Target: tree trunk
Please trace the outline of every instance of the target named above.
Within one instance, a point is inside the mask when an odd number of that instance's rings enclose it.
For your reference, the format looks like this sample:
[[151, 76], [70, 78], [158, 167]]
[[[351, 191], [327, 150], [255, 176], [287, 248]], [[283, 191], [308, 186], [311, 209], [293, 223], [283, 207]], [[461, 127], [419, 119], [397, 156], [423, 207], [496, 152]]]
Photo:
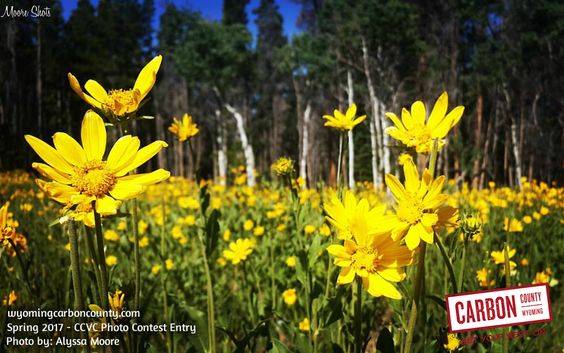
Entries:
[[517, 132], [518, 128], [514, 119], [512, 119], [511, 126], [511, 130], [512, 150], [515, 161], [515, 172], [516, 184], [521, 188], [522, 167], [521, 162], [521, 158], [518, 141]]
[[381, 131], [382, 141], [381, 145], [382, 161], [381, 163], [383, 167], [383, 171], [385, 174], [390, 173], [391, 169], [391, 158], [389, 146], [390, 142], [389, 141], [389, 135], [385, 131], [387, 127], [387, 122], [385, 116], [386, 108], [382, 102], [380, 102], [380, 112], [379, 116], [382, 129]]
[[[480, 93], [477, 98], [476, 109], [476, 116], [475, 135], [475, 143], [474, 145], [476, 149], [481, 149], [481, 132], [482, 128], [483, 108], [483, 97]], [[479, 182], [480, 168], [481, 164], [480, 161], [479, 152], [473, 162], [472, 181], [472, 186], [477, 189]], [[484, 154], [487, 152], [483, 149], [482, 152]], [[484, 159], [486, 157], [483, 155]]]
[[[353, 190], [355, 189], [354, 166], [354, 157], [355, 155], [354, 150], [354, 146], [353, 131], [349, 130], [347, 134], [348, 140], [348, 182], [349, 188]], [[354, 89], [353, 84], [352, 73], [350, 69], [347, 69], [347, 88], [348, 106], [350, 107], [354, 102]]]
[[311, 102], [308, 101], [305, 109], [303, 113], [302, 135], [302, 139], [301, 143], [302, 149], [300, 155], [299, 171], [299, 175], [305, 182], [307, 179], [307, 163], [309, 156], [309, 127], [311, 115]]
[[231, 113], [236, 121], [237, 130], [241, 141], [242, 146], [246, 164], [247, 182], [248, 186], [253, 186], [256, 184], [254, 170], [255, 172], [255, 159], [253, 150], [252, 146], [249, 142], [246, 131], [244, 126], [244, 122], [243, 115], [235, 108], [229, 104], [225, 102], [224, 106], [230, 114]]
[[373, 182], [375, 188], [381, 184], [381, 177], [378, 166], [379, 148], [380, 125], [378, 120], [379, 108], [378, 102], [374, 88], [369, 66], [369, 62], [368, 51], [366, 43], [363, 37], [362, 40], [363, 62], [364, 73], [366, 80], [371, 106], [372, 115], [370, 121], [371, 155]]
[[226, 122], [222, 121], [220, 109], [216, 109], [215, 112], [217, 123], [218, 129], [216, 138], [217, 146], [217, 164], [219, 180], [219, 184], [224, 186], [226, 185], [227, 171], [227, 151], [226, 134], [225, 123]]

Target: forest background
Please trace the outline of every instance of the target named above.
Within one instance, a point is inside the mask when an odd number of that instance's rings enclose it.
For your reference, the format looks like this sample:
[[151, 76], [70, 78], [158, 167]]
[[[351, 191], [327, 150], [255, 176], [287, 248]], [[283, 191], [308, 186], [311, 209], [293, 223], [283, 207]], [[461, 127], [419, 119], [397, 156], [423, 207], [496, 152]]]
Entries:
[[[83, 83], [92, 78], [109, 88], [131, 88], [139, 70], [156, 54], [163, 54], [163, 63], [150, 101], [140, 111], [155, 112], [152, 122], [138, 125], [136, 134], [146, 142], [161, 138], [172, 145], [146, 168], [166, 167], [176, 175], [196, 176], [230, 181], [230, 168], [245, 164], [247, 171], [267, 180], [271, 163], [282, 155], [296, 159], [298, 172], [310, 186], [321, 182], [335, 184], [338, 140], [333, 132], [323, 128], [322, 116], [338, 108], [344, 111], [352, 101], [368, 119], [356, 128], [343, 157], [346, 182], [353, 187], [355, 180], [381, 184], [384, 173], [394, 171], [395, 159], [402, 151], [384, 132], [391, 123], [384, 115], [388, 110], [399, 114], [403, 107], [420, 98], [430, 106], [443, 90], [448, 92], [450, 106], [465, 105], [465, 113], [437, 164], [441, 173], [479, 188], [491, 181], [517, 187], [522, 176], [555, 183], [562, 179], [562, 159], [564, 83], [561, 66], [564, 61], [564, 4], [556, 0], [512, 1], [451, 0], [447, 1], [391, 0], [295, 0], [290, 3], [300, 9], [290, 39], [284, 29], [284, 18], [280, 10], [281, 0], [224, 0], [220, 20], [209, 19], [188, 2], [142, 0], [54, 1], [0, 1], [0, 11], [9, 6], [29, 9], [34, 5], [50, 8], [50, 17], [0, 17], [0, 170], [25, 169], [35, 157], [23, 140], [26, 132], [47, 140], [55, 131], [65, 130], [76, 136], [86, 106], [69, 87], [66, 73], [71, 72]], [[173, 140], [166, 127], [186, 113], [191, 114], [201, 131], [190, 143], [195, 153], [188, 153], [188, 146]], [[62, 7], [72, 5], [73, 9], [66, 17]]]

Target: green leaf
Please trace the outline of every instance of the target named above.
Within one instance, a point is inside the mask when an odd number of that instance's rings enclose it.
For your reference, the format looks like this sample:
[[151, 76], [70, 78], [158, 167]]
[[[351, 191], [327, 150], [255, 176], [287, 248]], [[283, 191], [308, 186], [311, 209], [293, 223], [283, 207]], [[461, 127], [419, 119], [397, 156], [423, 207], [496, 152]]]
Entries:
[[291, 353], [291, 351], [279, 340], [275, 338], [273, 338], [272, 341], [272, 348], [270, 351], [270, 352], [275, 353]]
[[207, 186], [204, 186], [200, 188], [200, 193], [199, 197], [200, 199], [201, 211], [202, 215], [205, 215], [205, 211], [206, 213], [208, 206], [209, 208], [210, 196], [207, 190]]
[[378, 337], [377, 344], [377, 349], [383, 353], [394, 353], [395, 351], [393, 337], [391, 333], [388, 329], [384, 327], [380, 332]]
[[216, 248], [219, 235], [220, 226], [218, 221], [221, 214], [218, 210], [213, 210], [210, 215], [207, 221], [206, 228], [206, 252], [209, 257]]

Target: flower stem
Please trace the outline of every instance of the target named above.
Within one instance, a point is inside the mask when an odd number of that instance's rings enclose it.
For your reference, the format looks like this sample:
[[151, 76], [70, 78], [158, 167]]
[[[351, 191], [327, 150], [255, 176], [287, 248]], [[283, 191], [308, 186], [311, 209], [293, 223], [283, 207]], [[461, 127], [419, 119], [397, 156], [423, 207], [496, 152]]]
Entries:
[[[506, 284], [506, 288], [509, 288], [511, 286], [511, 282], [510, 273], [511, 275], [510, 266], [511, 268], [510, 263], [508, 252], [509, 251], [507, 242], [505, 242], [504, 245], [504, 265]], [[504, 353], [508, 353], [509, 351], [509, 342], [507, 334], [509, 333], [510, 327], [506, 329], [504, 329], [504, 332], [502, 344], [502, 352]]]
[[451, 262], [439, 236], [438, 237], [436, 233], [434, 235], [434, 239], [439, 249], [445, 264], [449, 273], [449, 276], [454, 293], [458, 293], [458, 289], [457, 282], [453, 266]]
[[418, 308], [421, 296], [423, 285], [424, 276], [425, 268], [425, 263], [426, 243], [422, 242], [419, 247], [419, 251], [417, 271], [416, 275], [415, 282], [414, 294], [408, 324], [404, 353], [410, 353], [414, 334], [415, 325], [417, 320]]
[[215, 315], [213, 291], [213, 287], [205, 245], [203, 240], [201, 236], [198, 236], [201, 244], [201, 251], [202, 257], [204, 261], [204, 267], [206, 279], [207, 299], [208, 326], [208, 337], [209, 353], [216, 353], [215, 336]]
[[357, 296], [355, 304], [355, 314], [354, 312], [355, 318], [355, 353], [362, 353], [363, 349], [362, 326], [362, 315], [361, 311], [362, 299], [362, 280], [358, 277], [356, 288], [356, 296]]
[[108, 275], [107, 271], [104, 244], [100, 214], [96, 210], [93, 202], [93, 209], [95, 221], [95, 228], [97, 244], [98, 252], [98, 259], [101, 273], [102, 299], [101, 303], [104, 309], [108, 310], [109, 306], [108, 305]]
[[[82, 289], [82, 280], [80, 270], [80, 264], [78, 242], [76, 228], [74, 222], [70, 220], [68, 230], [69, 240], [71, 251], [70, 250], [71, 269], [75, 302], [75, 309], [81, 311], [85, 311], [85, 304]], [[88, 352], [90, 352], [90, 345], [87, 343], [86, 347]], [[83, 331], [81, 335], [83, 338], [88, 335]], [[80, 318], [79, 321], [83, 321]]]
[[93, 262], [93, 266], [96, 280], [96, 285], [98, 293], [99, 298], [99, 302], [102, 303], [103, 301], [104, 295], [102, 291], [101, 275], [100, 268], [99, 259], [97, 253], [95, 249], [94, 240], [94, 235], [92, 231], [89, 227], [85, 226], [86, 236], [85, 235], [89, 255]]
[[140, 278], [140, 257], [139, 246], [138, 221], [138, 212], [137, 214], [138, 206], [137, 201], [135, 198], [132, 203], [132, 228], [134, 240], [134, 307], [136, 311], [140, 310], [140, 293], [141, 289]]

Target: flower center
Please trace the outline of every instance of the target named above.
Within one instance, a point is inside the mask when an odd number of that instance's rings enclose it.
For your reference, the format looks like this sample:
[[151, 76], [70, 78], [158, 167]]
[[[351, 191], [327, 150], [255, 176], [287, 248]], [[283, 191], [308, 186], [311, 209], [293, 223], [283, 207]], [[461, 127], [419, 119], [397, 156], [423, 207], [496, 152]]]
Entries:
[[365, 270], [369, 272], [374, 272], [378, 264], [380, 257], [377, 250], [369, 247], [363, 247], [357, 249], [355, 253], [351, 256], [352, 262], [351, 267], [357, 270]]
[[409, 129], [409, 141], [408, 145], [413, 146], [415, 146], [423, 144], [427, 142], [431, 139], [431, 134], [428, 128], [423, 124], [418, 124], [413, 127], [414, 128]]
[[413, 198], [404, 200], [399, 203], [397, 210], [397, 215], [401, 220], [411, 224], [416, 224], [421, 218], [423, 214], [423, 211], [420, 200]]
[[138, 90], [125, 90], [119, 89], [109, 91], [107, 100], [104, 104], [104, 108], [112, 112], [117, 115], [122, 115], [126, 113], [130, 112], [136, 109], [139, 103], [139, 95], [140, 95]]
[[101, 197], [109, 192], [113, 188], [116, 183], [116, 176], [105, 168], [105, 163], [100, 161], [91, 161], [82, 167], [76, 169], [72, 181], [72, 185], [80, 192], [89, 196]]

